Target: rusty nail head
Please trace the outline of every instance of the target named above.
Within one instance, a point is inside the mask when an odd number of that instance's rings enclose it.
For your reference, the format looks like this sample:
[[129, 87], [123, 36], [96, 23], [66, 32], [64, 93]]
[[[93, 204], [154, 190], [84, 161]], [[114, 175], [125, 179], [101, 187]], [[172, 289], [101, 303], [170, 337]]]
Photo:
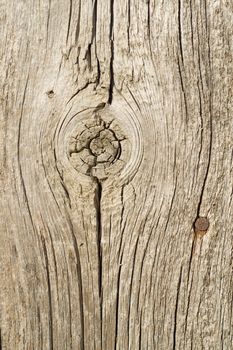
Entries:
[[198, 231], [207, 231], [209, 227], [209, 220], [205, 217], [200, 217], [196, 219], [195, 224], [195, 230]]

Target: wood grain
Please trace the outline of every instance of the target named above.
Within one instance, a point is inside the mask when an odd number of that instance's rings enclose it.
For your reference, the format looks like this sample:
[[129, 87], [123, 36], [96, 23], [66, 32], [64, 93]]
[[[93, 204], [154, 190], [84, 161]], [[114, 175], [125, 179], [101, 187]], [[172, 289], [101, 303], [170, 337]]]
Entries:
[[[232, 269], [233, 219], [233, 147], [232, 85], [233, 34], [232, 29], [233, 6], [230, 1], [146, 0], [134, 1], [126, 0], [26, 1], [1, 0], [0, 5], [1, 108], [0, 131], [1, 228], [0, 233], [1, 282], [0, 349], [5, 350], [91, 350], [232, 349], [233, 337], [232, 303], [233, 297]], [[200, 236], [193, 231], [197, 217], [208, 217], [210, 227]]]

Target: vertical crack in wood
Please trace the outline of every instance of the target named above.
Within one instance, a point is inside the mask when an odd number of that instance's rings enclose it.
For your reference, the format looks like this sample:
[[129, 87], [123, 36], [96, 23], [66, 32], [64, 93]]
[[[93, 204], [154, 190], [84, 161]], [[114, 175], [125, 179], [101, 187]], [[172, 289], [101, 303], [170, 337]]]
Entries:
[[210, 137], [209, 146], [208, 157], [206, 171], [205, 176], [204, 178], [202, 187], [200, 197], [198, 204], [197, 211], [197, 217], [201, 216], [200, 215], [200, 210], [202, 202], [205, 189], [210, 167], [212, 151], [212, 119], [210, 114]]
[[48, 300], [49, 306], [48, 310], [49, 324], [49, 332], [50, 346], [50, 350], [52, 350], [54, 349], [53, 342], [53, 318], [52, 299], [51, 285], [50, 278], [49, 265], [48, 254], [44, 237], [42, 235], [41, 237], [44, 255], [46, 272], [47, 281], [48, 295]]
[[184, 62], [183, 53], [182, 36], [182, 27], [181, 10], [181, 0], [179, 0], [178, 3], [178, 25], [179, 41], [180, 51], [182, 62], [182, 63]]
[[177, 349], [176, 348], [176, 341], [177, 325], [177, 318], [178, 312], [179, 300], [179, 296], [181, 284], [182, 276], [182, 268], [181, 266], [179, 277], [177, 288], [176, 302], [175, 307], [174, 322], [173, 339], [173, 350]]
[[3, 350], [2, 339], [2, 331], [0, 327], [0, 350]]
[[31, 210], [29, 203], [28, 196], [24, 179], [23, 174], [21, 161], [20, 152], [21, 137], [22, 131], [22, 122], [26, 97], [26, 93], [28, 88], [29, 75], [28, 75], [26, 80], [25, 89], [24, 87], [23, 97], [20, 115], [18, 130], [17, 151], [17, 156], [19, 171], [20, 178], [26, 205], [28, 210], [30, 220], [32, 228], [35, 232], [34, 222], [33, 221]]
[[[188, 324], [188, 320], [190, 305], [191, 299], [191, 295], [193, 284], [193, 275], [192, 278], [190, 282], [190, 287], [188, 291], [188, 295], [187, 306], [185, 312], [185, 318], [184, 335], [186, 339], [186, 337]], [[188, 277], [188, 285], [189, 283], [189, 275]], [[189, 268], [191, 265], [191, 260], [190, 263]]]
[[101, 181], [97, 178], [95, 178], [96, 186], [95, 206], [96, 210], [96, 214], [97, 234], [97, 239], [98, 259], [98, 285], [99, 293], [100, 313], [100, 320], [101, 340], [101, 347], [102, 345], [102, 326], [103, 306], [103, 297], [102, 292], [103, 294], [102, 285], [103, 264], [102, 259], [103, 259], [102, 252], [102, 220], [101, 209], [102, 189], [102, 185]]
[[127, 29], [127, 33], [128, 49], [129, 53], [130, 51], [130, 33], [131, 17], [131, 0], [128, 0], [128, 9], [127, 13], [128, 11], [127, 15], [128, 19], [127, 17], [128, 20]]
[[93, 43], [95, 38], [96, 38], [97, 21], [97, 0], [94, 1], [93, 9], [92, 24], [92, 36], [91, 43]]
[[66, 44], [68, 43], [69, 33], [70, 33], [70, 29], [72, 14], [72, 0], [70, 0], [69, 13], [68, 24], [67, 33], [66, 40]]
[[68, 217], [68, 222], [71, 230], [74, 247], [76, 258], [76, 267], [78, 279], [79, 283], [78, 282], [79, 294], [80, 316], [81, 328], [81, 349], [79, 350], [84, 350], [85, 346], [84, 343], [84, 335], [85, 337], [84, 328], [84, 304], [83, 293], [82, 278], [81, 263], [79, 251], [77, 241], [74, 230], [72, 222], [70, 219], [69, 215]]
[[101, 76], [101, 71], [99, 59], [97, 53], [97, 45], [96, 41], [97, 27], [97, 18], [98, 14], [97, 10], [98, 6], [98, 0], [95, 0], [94, 3], [93, 8], [93, 12], [92, 35], [92, 45], [95, 39], [95, 51], [97, 66], [97, 72], [96, 83], [96, 87], [99, 85]]
[[151, 5], [150, 0], [148, 0], [147, 3], [147, 26], [148, 34], [148, 38], [150, 53], [151, 58], [153, 57], [152, 54], [151, 39], [151, 18], [150, 7]]
[[112, 102], [113, 96], [114, 78], [114, 69], [113, 65], [114, 59], [114, 0], [110, 0], [110, 28], [109, 32], [110, 48], [111, 52], [110, 63], [110, 70], [109, 75], [110, 73], [109, 92], [109, 96], [108, 103], [111, 104]]
[[[207, 85], [210, 85], [208, 86], [209, 100], [209, 124], [210, 122], [209, 129], [209, 146], [207, 164], [205, 176], [204, 178], [197, 210], [197, 217], [200, 216], [200, 210], [206, 185], [209, 172], [212, 154], [212, 102], [212, 96], [211, 91], [212, 87], [211, 74], [211, 66], [210, 49], [209, 38], [209, 34], [206, 33], [207, 35], [208, 56], [209, 68], [209, 77]], [[203, 85], [201, 73], [201, 69], [200, 56], [201, 55], [199, 45], [198, 43], [198, 49], [199, 65], [200, 77], [202, 85], [202, 89], [203, 89]], [[208, 27], [207, 20], [207, 10], [205, 6], [205, 11], [206, 29], [206, 31]], [[199, 86], [198, 84], [198, 88], [199, 90]], [[203, 122], [203, 117], [202, 120]]]
[[178, 56], [178, 67], [180, 78], [181, 87], [183, 95], [184, 100], [186, 119], [186, 121], [187, 123], [188, 113], [187, 101], [185, 88], [184, 86], [183, 75], [180, 63], [180, 59]]
[[115, 343], [114, 350], [117, 350], [118, 338], [118, 331], [119, 315], [119, 300], [120, 296], [119, 295], [120, 289], [121, 273], [121, 261], [120, 264], [118, 273], [117, 286], [116, 304], [116, 313], [115, 318], [116, 316], [115, 323], [116, 321], [115, 332]]
[[99, 84], [100, 82], [101, 73], [100, 64], [98, 57], [96, 55], [97, 63], [97, 75], [96, 84], [96, 88]]
[[81, 0], [79, 3], [78, 14], [78, 16], [77, 23], [75, 31], [75, 44], [79, 43], [78, 42], [80, 30], [81, 13]]
[[[188, 113], [187, 103], [186, 92], [184, 82], [184, 76], [183, 78], [184, 72], [183, 74], [184, 66], [183, 44], [182, 41], [182, 19], [181, 12], [182, 8], [181, 4], [181, 0], [179, 0], [178, 5], [178, 16], [177, 14], [178, 20], [178, 41], [180, 52], [180, 57], [178, 54], [178, 68], [180, 77], [181, 87], [183, 95], [185, 110], [186, 123], [187, 123]], [[182, 66], [182, 68], [180, 62], [180, 58], [181, 56]]]
[[190, 20], [191, 32], [191, 36], [192, 50], [193, 58], [194, 56], [194, 35], [193, 20], [193, 13], [192, 4], [192, 0], [190, 0], [189, 4], [190, 12]]
[[[204, 193], [206, 186], [208, 176], [210, 167], [212, 151], [212, 119], [210, 114], [210, 131], [209, 129], [210, 134], [209, 147], [208, 153], [208, 157], [206, 171], [203, 182], [201, 190], [201, 192], [197, 208], [197, 217], [200, 217], [201, 215], [201, 207], [203, 199]], [[192, 247], [191, 254], [189, 272], [191, 267], [193, 255], [195, 251], [196, 243], [196, 239], [197, 237], [195, 233], [194, 237], [194, 241]], [[203, 137], [203, 132], [201, 132], [201, 140], [204, 138]], [[200, 157], [201, 151], [199, 154], [199, 164], [200, 162]], [[201, 142], [201, 146], [202, 144], [202, 140]]]
[[50, 20], [51, 4], [51, 0], [49, 0], [48, 3], [48, 12], [47, 16], [46, 31], [46, 51], [47, 49], [49, 34]]

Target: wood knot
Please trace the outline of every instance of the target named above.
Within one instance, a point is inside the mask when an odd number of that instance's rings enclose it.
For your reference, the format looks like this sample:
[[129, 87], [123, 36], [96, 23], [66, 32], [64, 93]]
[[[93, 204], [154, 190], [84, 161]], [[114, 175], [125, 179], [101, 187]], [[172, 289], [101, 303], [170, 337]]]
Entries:
[[71, 162], [75, 169], [83, 174], [102, 180], [106, 179], [111, 174], [119, 172], [124, 165], [124, 161], [121, 156], [122, 154], [122, 148], [126, 139], [126, 138], [114, 120], [108, 121], [103, 120], [97, 113], [90, 119], [85, 121], [79, 129], [78, 134], [70, 140], [69, 149], [69, 154]]

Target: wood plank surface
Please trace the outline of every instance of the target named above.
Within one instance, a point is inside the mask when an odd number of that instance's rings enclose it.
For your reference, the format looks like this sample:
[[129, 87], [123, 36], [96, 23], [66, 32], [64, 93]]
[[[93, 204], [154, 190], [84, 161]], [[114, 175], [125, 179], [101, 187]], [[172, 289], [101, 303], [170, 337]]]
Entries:
[[[85, 0], [62, 1], [48, 0], [0, 0], [0, 70], [1, 102], [0, 125], [0, 162], [1, 214], [0, 245], [1, 281], [0, 346], [1, 350], [199, 350], [231, 350], [233, 346], [233, 283], [232, 279], [233, 225], [233, 2], [226, 0]], [[207, 228], [198, 230], [198, 217], [207, 218]]]

